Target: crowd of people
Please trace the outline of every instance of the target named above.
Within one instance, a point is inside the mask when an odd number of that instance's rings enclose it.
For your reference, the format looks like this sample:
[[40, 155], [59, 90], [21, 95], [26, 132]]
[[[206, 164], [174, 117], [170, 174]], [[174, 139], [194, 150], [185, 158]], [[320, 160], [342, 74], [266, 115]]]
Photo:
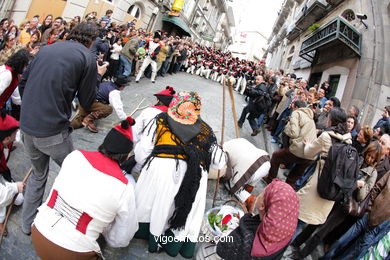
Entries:
[[[133, 237], [147, 240], [149, 252], [165, 251], [171, 256], [193, 257], [205, 212], [209, 169], [227, 167], [223, 180], [225, 188], [244, 205], [249, 213], [242, 217], [230, 234], [235, 240], [218, 243], [213, 252], [214, 259], [281, 259], [289, 245], [293, 250], [292, 259], [304, 259], [320, 245], [324, 246], [324, 259], [359, 259], [368, 254], [386, 255], [380, 244], [388, 245], [390, 226], [389, 213], [390, 165], [390, 107], [386, 105], [382, 117], [374, 127], [359, 124], [360, 110], [354, 105], [346, 113], [328, 82], [310, 87], [306, 80], [280, 70], [274, 71], [266, 68], [264, 61], [256, 62], [234, 58], [231, 53], [200, 45], [185, 37], [170, 36], [164, 31], [149, 32], [135, 27], [137, 20], [120, 26], [111, 20], [112, 10], [107, 10], [106, 15], [98, 19], [96, 13], [90, 13], [82, 19], [77, 16], [69, 22], [49, 15], [41, 21], [37, 15], [17, 28], [11, 20], [3, 19], [0, 23], [1, 48], [0, 53], [0, 148], [1, 152], [0, 179], [0, 232], [7, 233], [4, 223], [6, 207], [18, 193], [16, 204], [22, 204], [22, 232], [31, 237], [36, 253], [43, 259], [99, 259], [102, 255], [97, 239], [102, 234], [110, 247], [126, 247]], [[144, 75], [155, 84], [157, 78], [182, 71], [224, 84], [229, 84], [248, 100], [237, 123], [240, 129], [247, 119], [255, 137], [264, 128], [271, 132], [272, 141], [281, 148], [270, 155], [243, 138], [230, 140], [220, 147], [212, 129], [201, 117], [202, 102], [198, 93], [181, 91], [170, 86], [155, 93], [156, 105], [146, 108], [135, 120], [124, 113], [121, 95], [133, 75], [137, 84]], [[99, 132], [93, 121], [111, 114], [114, 110], [121, 122], [109, 131], [96, 152], [73, 149], [72, 131], [83, 126], [94, 132]], [[26, 184], [14, 181], [7, 162], [21, 132], [24, 148], [32, 163], [32, 173]], [[50, 158], [61, 167], [47, 199], [43, 201], [49, 170]], [[278, 179], [279, 168], [288, 169], [285, 182]], [[263, 182], [266, 186], [261, 194], [253, 194], [254, 187]], [[71, 119], [73, 102], [77, 102], [78, 112]], [[197, 258], [205, 258], [198, 250]], [[137, 181], [131, 173], [139, 174]]]

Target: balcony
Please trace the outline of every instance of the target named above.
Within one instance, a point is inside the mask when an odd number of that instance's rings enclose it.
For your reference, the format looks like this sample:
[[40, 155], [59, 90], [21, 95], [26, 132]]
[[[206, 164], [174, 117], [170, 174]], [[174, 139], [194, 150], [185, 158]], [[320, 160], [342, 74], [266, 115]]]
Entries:
[[300, 18], [296, 21], [296, 27], [304, 31], [310, 26], [325, 16], [326, 12], [326, 4], [325, 4], [321, 1], [316, 0], [314, 1], [309, 1], [307, 5], [307, 9], [303, 11], [303, 13]]
[[342, 18], [338, 17], [332, 21], [316, 30], [316, 31], [306, 37], [303, 42], [300, 51], [299, 56], [308, 61], [313, 63], [316, 53], [322, 49], [329, 48], [337, 48], [341, 47], [350, 49], [357, 56], [361, 56], [361, 49], [362, 35], [357, 31]]
[[302, 31], [298, 28], [295, 26], [287, 33], [286, 37], [289, 41], [293, 41], [295, 39], [300, 35]]
[[336, 6], [345, 1], [346, 0], [326, 0], [327, 3], [333, 6]]

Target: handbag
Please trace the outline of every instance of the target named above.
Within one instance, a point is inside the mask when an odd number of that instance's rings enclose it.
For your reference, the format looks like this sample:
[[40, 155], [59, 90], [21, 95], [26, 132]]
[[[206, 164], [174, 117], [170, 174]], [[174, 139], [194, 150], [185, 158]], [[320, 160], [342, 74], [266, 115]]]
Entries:
[[362, 201], [358, 202], [354, 199], [354, 196], [351, 196], [348, 201], [344, 204], [344, 209], [346, 213], [352, 216], [356, 217], [360, 217], [364, 215], [369, 206], [369, 203], [371, 199], [371, 193], [369, 193]]
[[[346, 213], [352, 216], [359, 217], [363, 216], [369, 207], [369, 206], [371, 199], [371, 192], [367, 193], [369, 194], [361, 201], [359, 202], [354, 198], [358, 197], [356, 195], [357, 189], [355, 189], [351, 197], [347, 200], [343, 206]], [[358, 179], [362, 179], [360, 177], [362, 176], [360, 172]], [[374, 166], [372, 170], [373, 172], [375, 169], [376, 165]]]

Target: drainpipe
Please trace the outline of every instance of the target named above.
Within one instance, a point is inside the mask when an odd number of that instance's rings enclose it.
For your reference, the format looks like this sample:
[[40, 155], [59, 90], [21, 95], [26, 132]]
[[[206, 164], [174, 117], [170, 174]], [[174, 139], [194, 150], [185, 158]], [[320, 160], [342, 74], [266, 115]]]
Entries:
[[[367, 102], [370, 95], [372, 97], [373, 85], [375, 82], [374, 76], [374, 72], [375, 72], [377, 67], [376, 62], [373, 62], [372, 71], [371, 69], [370, 78], [370, 82], [368, 86], [368, 89], [363, 106], [363, 113], [366, 112], [364, 120], [366, 121], [368, 109], [369, 107]], [[371, 4], [373, 20], [373, 26], [372, 26], [374, 34], [373, 41], [373, 55], [372, 60], [375, 61], [376, 49], [376, 44], [377, 40], [376, 33], [375, 12], [374, 4], [374, 0], [371, 0]], [[363, 115], [359, 117], [361, 118]]]

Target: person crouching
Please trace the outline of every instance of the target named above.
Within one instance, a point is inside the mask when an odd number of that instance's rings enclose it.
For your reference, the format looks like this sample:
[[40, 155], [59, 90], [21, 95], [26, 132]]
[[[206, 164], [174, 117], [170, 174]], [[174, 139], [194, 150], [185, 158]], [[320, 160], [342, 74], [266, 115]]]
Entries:
[[115, 82], [107, 81], [108, 82], [103, 82], [99, 85], [96, 98], [91, 107], [90, 110], [87, 111], [79, 105], [79, 110], [77, 116], [72, 120], [71, 124], [74, 129], [80, 128], [84, 126], [90, 131], [97, 134], [98, 130], [94, 121], [98, 119], [104, 118], [108, 116], [112, 113], [114, 108], [117, 115], [120, 120], [125, 120], [127, 116], [123, 109], [123, 105], [120, 94], [120, 91], [124, 90], [129, 82], [129, 78], [121, 75], [116, 78]]
[[67, 156], [55, 181], [46, 202], [42, 204], [32, 226], [32, 242], [39, 257], [44, 260], [49, 259], [99, 259], [101, 252], [97, 240], [102, 233], [110, 247], [126, 247], [139, 227], [136, 213], [135, 200], [133, 186], [125, 177], [119, 165], [128, 158], [133, 147], [131, 126], [135, 122], [130, 116], [119, 125], [110, 130], [97, 152], [78, 150], [74, 151]]

